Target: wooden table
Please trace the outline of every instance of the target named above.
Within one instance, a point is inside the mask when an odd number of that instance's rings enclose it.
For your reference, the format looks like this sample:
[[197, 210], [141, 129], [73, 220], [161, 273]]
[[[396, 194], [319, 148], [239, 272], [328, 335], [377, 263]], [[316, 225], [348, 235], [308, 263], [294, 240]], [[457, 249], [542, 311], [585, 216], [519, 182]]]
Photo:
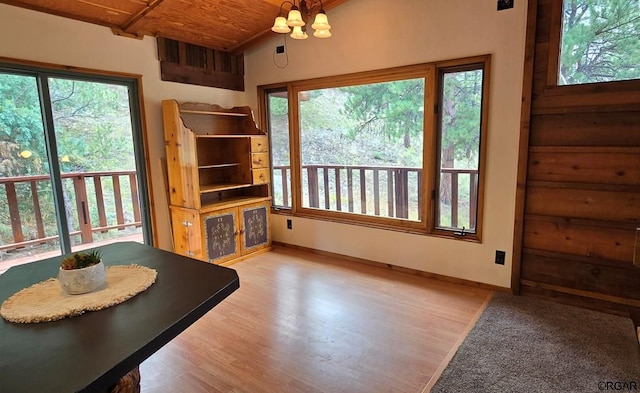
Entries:
[[[0, 392], [104, 392], [121, 377], [134, 368], [240, 287], [239, 279], [235, 270], [198, 261], [137, 243], [127, 242], [111, 244], [100, 248], [105, 265], [136, 264], [156, 269], [158, 273], [157, 280], [148, 290], [117, 306], [53, 322], [33, 324], [14, 324], [0, 318]], [[39, 262], [13, 267], [0, 276], [0, 303], [19, 290], [56, 275], [62, 257], [53, 257]]]

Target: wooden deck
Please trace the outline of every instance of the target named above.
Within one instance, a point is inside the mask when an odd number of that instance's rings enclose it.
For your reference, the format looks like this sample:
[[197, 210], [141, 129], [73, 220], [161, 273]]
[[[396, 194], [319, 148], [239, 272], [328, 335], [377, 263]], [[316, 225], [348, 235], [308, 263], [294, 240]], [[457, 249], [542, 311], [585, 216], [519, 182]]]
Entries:
[[[35, 254], [17, 258], [4, 261], [0, 261], [0, 274], [1, 274], [11, 267], [33, 262], [60, 255], [60, 250], [54, 250]], [[113, 243], [120, 242], [131, 241], [143, 243], [143, 237], [142, 233], [139, 233], [102, 241], [85, 244], [76, 245], [73, 249], [77, 251], [102, 246]]]

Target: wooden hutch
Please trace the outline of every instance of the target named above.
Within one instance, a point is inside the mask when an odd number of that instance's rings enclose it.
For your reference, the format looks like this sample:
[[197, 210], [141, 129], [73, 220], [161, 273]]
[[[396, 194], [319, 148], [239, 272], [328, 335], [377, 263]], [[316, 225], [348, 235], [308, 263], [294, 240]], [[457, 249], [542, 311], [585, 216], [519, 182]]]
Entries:
[[269, 191], [270, 173], [269, 164], [268, 141], [266, 134], [257, 128], [250, 107], [237, 107], [226, 109], [216, 105], [196, 103], [179, 103], [173, 100], [163, 100], [163, 113], [174, 251], [179, 254], [218, 264], [228, 264], [250, 254], [268, 250], [271, 246]]

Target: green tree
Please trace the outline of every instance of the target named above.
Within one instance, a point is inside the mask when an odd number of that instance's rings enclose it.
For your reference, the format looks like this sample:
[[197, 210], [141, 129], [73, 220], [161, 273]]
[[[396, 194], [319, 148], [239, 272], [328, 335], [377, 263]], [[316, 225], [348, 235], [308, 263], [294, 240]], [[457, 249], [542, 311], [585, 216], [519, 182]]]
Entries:
[[414, 79], [348, 87], [341, 89], [350, 94], [345, 106], [344, 113], [348, 114], [358, 120], [349, 135], [353, 139], [358, 134], [364, 132], [374, 135], [383, 135], [389, 140], [403, 139], [404, 148], [411, 148], [411, 139], [422, 135], [423, 126], [424, 78]]
[[441, 119], [441, 168], [477, 168], [478, 163], [483, 79], [483, 70], [470, 70], [467, 71], [444, 73], [443, 82], [443, 87]]
[[59, 155], [67, 158], [61, 164], [63, 172], [114, 170], [131, 170], [136, 168], [132, 151], [132, 131], [130, 125], [127, 88], [121, 86], [61, 79], [55, 79], [50, 81], [53, 112]]
[[563, 85], [633, 79], [640, 78], [640, 0], [565, 0], [564, 4], [561, 55], [559, 70], [559, 84]]
[[[423, 137], [424, 78], [407, 80], [350, 87], [342, 89], [350, 94], [343, 111], [358, 120], [348, 134], [353, 139], [359, 135], [383, 135], [388, 142], [402, 140], [405, 149], [411, 149], [411, 138]], [[445, 74], [442, 101], [442, 137], [441, 141], [442, 151], [442, 167], [454, 168], [456, 159], [464, 166], [477, 163], [479, 136], [481, 96], [483, 74], [482, 69]], [[422, 151], [412, 153], [421, 157]]]
[[[48, 173], [46, 150], [44, 144], [42, 118], [40, 112], [39, 97], [35, 78], [17, 75], [5, 74], [0, 73], [0, 146], [0, 176], [12, 176], [42, 174]], [[28, 157], [21, 157], [19, 152], [27, 152]]]

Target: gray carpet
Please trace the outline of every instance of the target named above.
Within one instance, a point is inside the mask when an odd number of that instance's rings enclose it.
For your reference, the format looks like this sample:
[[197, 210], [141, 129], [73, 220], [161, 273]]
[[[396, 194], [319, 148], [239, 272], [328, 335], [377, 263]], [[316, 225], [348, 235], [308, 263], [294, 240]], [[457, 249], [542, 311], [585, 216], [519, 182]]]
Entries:
[[580, 393], [610, 391], [640, 391], [640, 352], [632, 321], [628, 319], [532, 298], [519, 297], [497, 292], [431, 391], [440, 393], [481, 392], [573, 392]]

